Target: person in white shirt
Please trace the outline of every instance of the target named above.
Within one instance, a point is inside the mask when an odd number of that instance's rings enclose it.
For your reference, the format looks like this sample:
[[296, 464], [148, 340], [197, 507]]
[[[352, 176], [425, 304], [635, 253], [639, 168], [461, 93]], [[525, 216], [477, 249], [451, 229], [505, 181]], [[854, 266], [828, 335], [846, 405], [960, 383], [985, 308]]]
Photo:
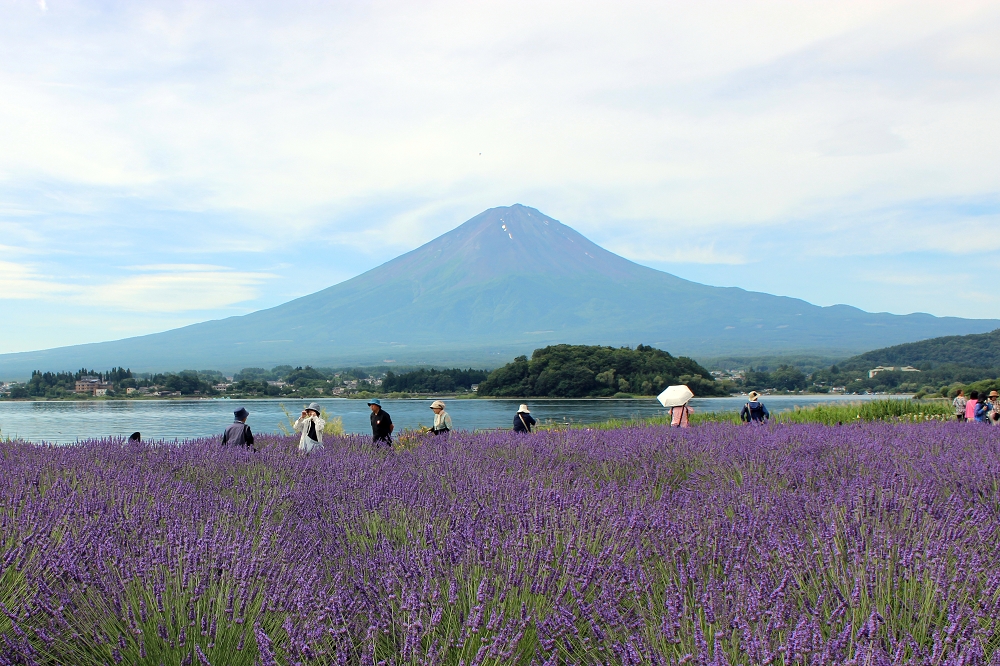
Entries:
[[966, 421], [965, 416], [967, 400], [964, 394], [964, 390], [959, 389], [958, 393], [953, 402], [954, 413], [957, 421]]
[[439, 400], [435, 400], [430, 407], [434, 414], [434, 421], [430, 431], [436, 435], [448, 432], [452, 429], [452, 421], [450, 416], [445, 410], [445, 403]]
[[322, 408], [316, 403], [311, 403], [302, 411], [300, 416], [293, 424], [294, 430], [301, 433], [298, 450], [307, 454], [314, 450], [323, 448], [322, 438], [326, 422], [320, 416]]

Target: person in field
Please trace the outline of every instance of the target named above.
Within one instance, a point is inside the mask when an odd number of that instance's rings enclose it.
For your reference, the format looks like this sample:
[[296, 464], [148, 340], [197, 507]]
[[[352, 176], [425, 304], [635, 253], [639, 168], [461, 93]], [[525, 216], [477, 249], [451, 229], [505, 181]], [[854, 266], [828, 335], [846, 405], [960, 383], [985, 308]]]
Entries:
[[687, 402], [682, 405], [676, 406], [670, 408], [671, 419], [670, 426], [672, 427], [685, 428], [689, 427], [689, 418], [693, 410]]
[[293, 429], [301, 433], [298, 451], [307, 454], [314, 450], [323, 448], [323, 433], [326, 423], [321, 416], [321, 406], [314, 402], [303, 409], [300, 416], [293, 424]]
[[959, 389], [957, 395], [953, 401], [954, 414], [957, 421], [965, 421], [966, 419], [965, 415], [967, 400], [964, 394], [964, 390]]
[[391, 436], [394, 429], [394, 425], [388, 412], [382, 409], [379, 399], [372, 399], [368, 404], [371, 410], [370, 422], [372, 429], [372, 441], [376, 444], [392, 445], [392, 441]]
[[254, 437], [250, 428], [246, 423], [249, 413], [246, 409], [242, 407], [234, 411], [235, 420], [223, 433], [221, 441], [222, 445], [241, 446], [254, 450]]
[[450, 416], [445, 410], [445, 402], [438, 400], [434, 400], [429, 408], [434, 412], [434, 420], [430, 432], [437, 435], [449, 432], [452, 428], [452, 421]]
[[992, 390], [989, 395], [988, 401], [991, 405], [991, 409], [989, 415], [989, 419], [992, 424], [1000, 426], [1000, 395], [996, 390]]
[[742, 409], [740, 416], [742, 422], [751, 423], [764, 424], [769, 418], [769, 413], [766, 407], [758, 400], [759, 394], [755, 391], [751, 391], [748, 396], [749, 400]]
[[513, 421], [513, 432], [522, 433], [530, 433], [532, 426], [536, 425], [536, 420], [531, 416], [527, 404], [521, 404], [518, 409]]
[[978, 391], [971, 391], [968, 399], [966, 403], [965, 419], [967, 422], [971, 422], [975, 421], [977, 408], [979, 401], [979, 396]]
[[974, 413], [974, 418], [976, 422], [987, 424], [991, 422], [990, 416], [993, 406], [984, 395], [984, 398], [977, 403]]

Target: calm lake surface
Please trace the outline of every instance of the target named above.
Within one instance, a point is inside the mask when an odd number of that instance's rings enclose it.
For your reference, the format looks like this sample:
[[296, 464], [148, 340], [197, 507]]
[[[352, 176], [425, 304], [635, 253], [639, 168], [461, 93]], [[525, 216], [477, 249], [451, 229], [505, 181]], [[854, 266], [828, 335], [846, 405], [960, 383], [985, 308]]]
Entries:
[[[219, 435], [232, 420], [232, 411], [243, 405], [251, 413], [248, 422], [255, 433], [277, 432], [279, 423], [285, 421], [281, 403], [297, 415], [305, 403], [286, 400], [203, 400], [113, 401], [48, 402], [0, 402], [0, 435], [37, 442], [70, 443], [83, 439], [124, 436], [139, 430], [145, 440], [175, 440]], [[537, 399], [528, 402], [532, 415], [541, 422], [549, 421], [583, 423], [600, 421], [611, 418], [646, 417], [664, 414], [665, 410], [654, 399], [632, 400], [569, 400]], [[447, 400], [447, 407], [456, 429], [469, 430], [510, 427], [520, 401], [496, 399]], [[398, 430], [432, 424], [431, 400], [382, 400]], [[332, 415], [341, 415], [347, 432], [370, 433], [369, 410], [364, 400], [322, 399], [317, 401]], [[860, 401], [876, 396], [768, 396], [763, 401], [772, 412], [821, 403]], [[745, 397], [694, 398], [690, 405], [697, 411], [739, 410], [746, 401]]]

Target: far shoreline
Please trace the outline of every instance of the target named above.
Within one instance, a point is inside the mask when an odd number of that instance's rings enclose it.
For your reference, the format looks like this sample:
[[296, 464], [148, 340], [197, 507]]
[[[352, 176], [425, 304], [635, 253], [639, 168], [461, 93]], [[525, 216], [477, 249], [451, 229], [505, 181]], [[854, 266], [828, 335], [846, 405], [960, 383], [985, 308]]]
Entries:
[[[193, 396], [155, 397], [128, 398], [122, 397], [77, 398], [11, 398], [0, 399], [0, 405], [7, 403], [80, 403], [183, 402], [293, 402], [299, 400], [328, 401], [357, 401], [377, 399], [397, 401], [458, 400], [462, 401], [471, 400], [522, 401], [527, 402], [540, 400], [549, 401], [582, 401], [607, 402], [637, 400], [656, 400], [656, 396], [604, 397], [501, 396], [469, 396], [442, 394], [428, 394], [412, 395], [406, 397], [382, 396], [348, 397], [332, 396], [240, 397], [215, 397]], [[761, 398], [809, 397], [826, 398], [833, 400], [890, 398], [913, 399], [914, 393], [869, 393], [861, 394], [794, 392], [761, 394]], [[725, 400], [748, 397], [746, 393], [736, 393], [725, 396], [692, 396], [698, 400]], [[922, 398], [926, 401], [944, 400], [944, 398]]]

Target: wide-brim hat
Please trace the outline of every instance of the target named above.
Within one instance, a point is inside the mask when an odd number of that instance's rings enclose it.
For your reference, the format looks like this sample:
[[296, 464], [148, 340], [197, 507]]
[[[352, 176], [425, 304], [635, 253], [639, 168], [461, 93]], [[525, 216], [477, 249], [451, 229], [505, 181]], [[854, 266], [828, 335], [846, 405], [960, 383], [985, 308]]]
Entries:
[[376, 398], [367, 402], [367, 405], [371, 406], [372, 405], [376, 405], [381, 406], [380, 400]]
[[436, 400], [431, 403], [430, 408], [433, 409], [437, 408], [444, 409], [445, 407], [445, 403], [439, 400]]
[[752, 391], [748, 394], [748, 398], [752, 401], [756, 400], [758, 398], [760, 394], [756, 391]]
[[244, 408], [242, 407], [234, 411], [234, 416], [239, 420], [245, 419], [249, 416], [249, 412]]
[[1000, 396], [998, 396], [998, 392], [996, 390], [992, 390], [989, 394], [989, 397], [996, 397], [1000, 397]]
[[314, 411], [318, 414], [320, 414], [323, 408], [317, 403], [313, 402], [308, 405], [305, 409]]
[[530, 409], [529, 411], [527, 404], [520, 404], [519, 408], [517, 409], [518, 413], [530, 413]]

